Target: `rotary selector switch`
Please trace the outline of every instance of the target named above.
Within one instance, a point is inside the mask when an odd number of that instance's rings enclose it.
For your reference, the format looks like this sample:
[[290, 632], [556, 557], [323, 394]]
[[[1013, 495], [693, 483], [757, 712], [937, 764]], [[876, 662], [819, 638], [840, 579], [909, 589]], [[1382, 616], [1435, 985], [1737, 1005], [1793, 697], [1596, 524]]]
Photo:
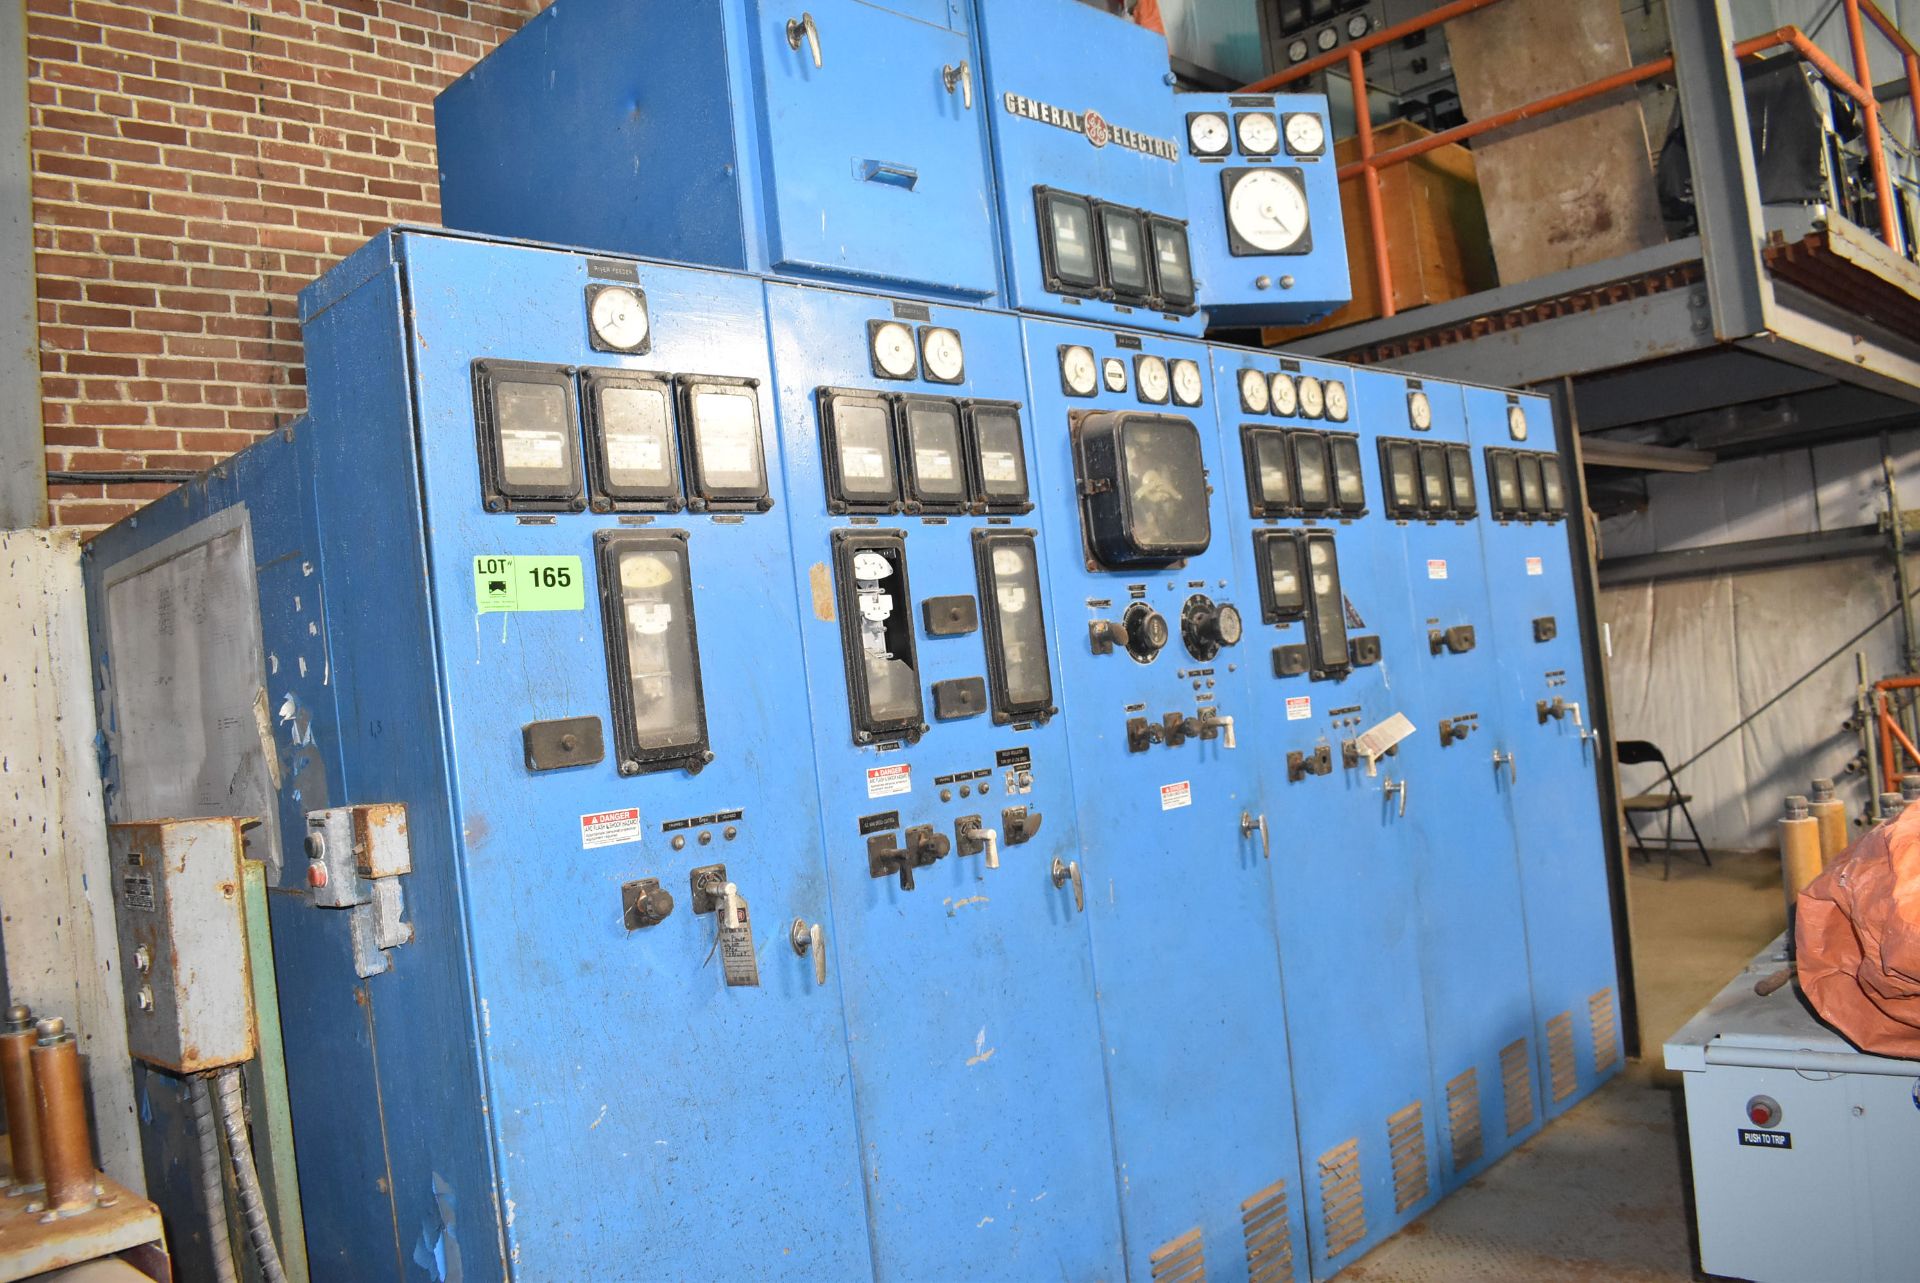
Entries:
[[1242, 639], [1244, 628], [1242, 618], [1236, 607], [1229, 604], [1216, 604], [1203, 594], [1188, 598], [1182, 612], [1181, 627], [1183, 643], [1194, 658], [1201, 661], [1212, 660], [1221, 648], [1235, 645]]
[[1135, 602], [1125, 612], [1122, 623], [1126, 636], [1126, 650], [1137, 661], [1145, 664], [1154, 660], [1170, 639], [1170, 629], [1165, 617], [1144, 602]]

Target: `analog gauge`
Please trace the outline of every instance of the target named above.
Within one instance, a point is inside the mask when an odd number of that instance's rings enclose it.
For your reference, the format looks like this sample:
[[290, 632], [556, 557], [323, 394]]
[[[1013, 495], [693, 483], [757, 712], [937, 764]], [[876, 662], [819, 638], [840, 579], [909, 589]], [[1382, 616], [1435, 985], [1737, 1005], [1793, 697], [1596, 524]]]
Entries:
[[1349, 414], [1349, 400], [1346, 386], [1339, 380], [1328, 380], [1324, 388], [1324, 398], [1326, 417], [1334, 422], [1345, 422]]
[[1191, 149], [1196, 155], [1209, 156], [1222, 155], [1230, 149], [1231, 135], [1227, 119], [1223, 114], [1211, 112], [1193, 113], [1188, 120], [1188, 130]]
[[1292, 41], [1287, 48], [1287, 56], [1290, 63], [1298, 63], [1307, 59], [1310, 51], [1307, 39], [1299, 38]]
[[1409, 393], [1408, 404], [1410, 425], [1414, 430], [1427, 431], [1432, 427], [1432, 409], [1429, 397], [1424, 391], [1414, 390]]
[[1325, 129], [1319, 115], [1309, 112], [1289, 114], [1285, 119], [1284, 132], [1289, 151], [1296, 155], [1318, 155], [1325, 149]]
[[894, 379], [908, 379], [914, 376], [917, 364], [915, 340], [912, 332], [905, 324], [890, 321], [875, 324], [871, 333], [871, 350], [875, 372], [882, 377]]
[[1243, 369], [1239, 375], [1239, 390], [1244, 409], [1250, 413], [1265, 414], [1268, 410], [1270, 403], [1267, 379], [1260, 371], [1253, 369]]
[[1233, 186], [1227, 201], [1227, 216], [1230, 230], [1248, 249], [1239, 252], [1274, 254], [1292, 251], [1308, 233], [1309, 221], [1307, 201], [1299, 184], [1285, 173], [1271, 169], [1247, 170]]
[[1242, 151], [1249, 155], [1271, 155], [1278, 149], [1280, 135], [1278, 125], [1273, 115], [1262, 112], [1243, 113], [1237, 117], [1236, 130]]
[[1297, 387], [1294, 378], [1285, 372], [1277, 372], [1269, 377], [1269, 387], [1273, 411], [1277, 416], [1288, 417], [1294, 416], [1298, 411], [1299, 400]]
[[923, 358], [928, 379], [945, 383], [957, 383], [962, 380], [964, 369], [964, 353], [960, 336], [952, 328], [930, 327], [922, 330], [921, 341]]
[[1336, 47], [1339, 41], [1339, 31], [1334, 27], [1330, 26], [1323, 29], [1316, 34], [1315, 41], [1317, 48], [1323, 52], [1329, 51]]
[[1325, 412], [1326, 406], [1325, 391], [1319, 379], [1309, 376], [1302, 376], [1298, 382], [1298, 389], [1301, 415], [1308, 418], [1321, 418]]
[[1346, 25], [1346, 34], [1349, 40], [1357, 40], [1367, 35], [1371, 28], [1370, 19], [1364, 14], [1355, 14], [1348, 19]]
[[1060, 349], [1060, 357], [1063, 386], [1069, 394], [1083, 397], [1092, 396], [1096, 390], [1098, 371], [1094, 356], [1090, 348], [1071, 344]]
[[650, 331], [649, 315], [644, 297], [636, 290], [615, 286], [605, 286], [593, 291], [590, 301], [590, 323], [595, 346], [605, 350], [624, 352], [644, 351]]
[[1109, 357], [1102, 360], [1101, 367], [1103, 384], [1108, 392], [1119, 393], [1126, 391], [1128, 382], [1125, 363], [1118, 358]]
[[1201, 371], [1197, 363], [1189, 359], [1175, 359], [1171, 364], [1172, 391], [1175, 401], [1184, 406], [1199, 406], [1203, 398], [1203, 381]]
[[1135, 378], [1139, 400], [1151, 403], [1165, 403], [1168, 399], [1170, 388], [1170, 378], [1167, 363], [1163, 358], [1153, 355], [1142, 355], [1136, 359]]
[[1508, 412], [1508, 421], [1510, 436], [1517, 441], [1525, 441], [1528, 436], [1528, 426], [1524, 409], [1518, 405], [1511, 405]]

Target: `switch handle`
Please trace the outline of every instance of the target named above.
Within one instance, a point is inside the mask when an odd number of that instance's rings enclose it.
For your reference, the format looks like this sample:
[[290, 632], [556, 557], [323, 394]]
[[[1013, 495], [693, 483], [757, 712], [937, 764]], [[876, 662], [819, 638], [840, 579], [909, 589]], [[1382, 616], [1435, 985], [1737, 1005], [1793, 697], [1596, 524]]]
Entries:
[[1057, 857], [1052, 862], [1050, 874], [1054, 887], [1059, 888], [1071, 879], [1076, 911], [1084, 912], [1085, 904], [1083, 883], [1080, 867], [1077, 861], [1063, 861]]
[[[1222, 728], [1223, 750], [1232, 750], [1236, 749], [1235, 728], [1235, 718], [1230, 715], [1217, 719], [1217, 724]], [[1262, 830], [1264, 838], [1264, 817], [1262, 817]]]
[[1390, 796], [1397, 795], [1398, 809], [1398, 816], [1404, 818], [1406, 812], [1407, 796], [1407, 781], [1403, 779], [1397, 781], [1390, 778], [1383, 785], [1383, 794]]
[[975, 825], [965, 834], [970, 841], [983, 844], [984, 868], [989, 869], [1000, 868], [999, 835], [997, 830], [985, 828]]
[[786, 26], [786, 38], [791, 49], [798, 50], [803, 37], [808, 44], [813, 64], [816, 69], [823, 68], [823, 59], [818, 27], [810, 12], [804, 12], [799, 19], [788, 19]]
[[827, 963], [824, 942], [824, 927], [821, 923], [808, 924], [803, 918], [795, 917], [790, 928], [790, 944], [797, 956], [805, 957], [812, 954], [816, 985], [824, 986], [827, 979]]
[[1513, 752], [1504, 753], [1496, 749], [1492, 756], [1493, 764], [1497, 775], [1499, 768], [1504, 764], [1508, 769], [1510, 786], [1517, 783], [1517, 774]]
[[960, 89], [964, 109], [971, 110], [973, 106], [973, 77], [968, 60], [962, 60], [957, 66], [950, 64], [943, 67], [943, 80], [948, 93], [953, 93], [957, 83]]
[[1270, 859], [1270, 840], [1267, 820], [1264, 814], [1257, 816], [1243, 810], [1240, 821], [1241, 833], [1244, 838], [1257, 830], [1260, 836], [1263, 858]]

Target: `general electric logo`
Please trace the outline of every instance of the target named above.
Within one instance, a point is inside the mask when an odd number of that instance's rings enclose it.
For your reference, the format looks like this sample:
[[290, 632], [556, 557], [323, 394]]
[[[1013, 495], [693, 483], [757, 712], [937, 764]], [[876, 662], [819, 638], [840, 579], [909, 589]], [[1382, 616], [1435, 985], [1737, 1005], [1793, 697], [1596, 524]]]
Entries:
[[1157, 157], [1170, 162], [1178, 163], [1179, 153], [1176, 142], [1108, 123], [1098, 111], [1074, 112], [1010, 92], [1003, 95], [1003, 108], [1008, 114], [1081, 134], [1096, 148], [1105, 148], [1110, 143], [1119, 148]]
[[1111, 130], [1104, 118], [1097, 111], [1087, 110], [1082, 115], [1083, 131], [1089, 142], [1096, 148], [1105, 147], [1111, 138]]

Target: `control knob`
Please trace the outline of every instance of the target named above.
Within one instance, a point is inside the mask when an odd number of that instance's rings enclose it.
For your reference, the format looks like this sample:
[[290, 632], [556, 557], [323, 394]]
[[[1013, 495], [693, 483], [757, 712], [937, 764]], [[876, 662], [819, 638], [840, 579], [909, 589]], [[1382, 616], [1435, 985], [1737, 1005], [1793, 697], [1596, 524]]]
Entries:
[[1236, 607], [1229, 604], [1216, 604], [1206, 596], [1196, 595], [1188, 599], [1183, 609], [1181, 626], [1183, 643], [1194, 658], [1203, 662], [1212, 659], [1222, 648], [1235, 645], [1241, 640], [1244, 630], [1243, 620]]
[[1170, 639], [1170, 629], [1165, 617], [1144, 602], [1136, 602], [1124, 613], [1125, 648], [1137, 662], [1146, 663], [1153, 661]]

